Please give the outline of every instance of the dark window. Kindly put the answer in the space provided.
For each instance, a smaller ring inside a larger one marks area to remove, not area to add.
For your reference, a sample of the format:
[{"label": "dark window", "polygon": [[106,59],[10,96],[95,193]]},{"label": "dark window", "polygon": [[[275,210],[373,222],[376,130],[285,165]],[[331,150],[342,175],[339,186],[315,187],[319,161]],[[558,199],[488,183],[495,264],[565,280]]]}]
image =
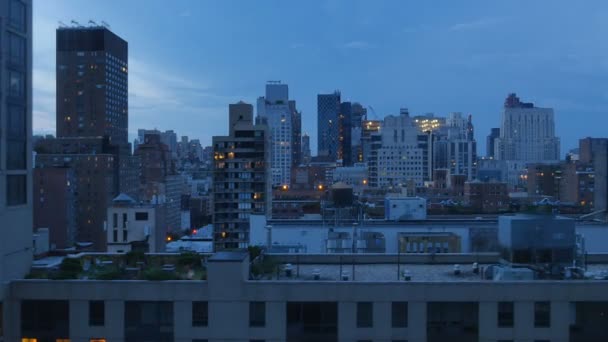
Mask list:
[{"label": "dark window", "polygon": [[14,140],[8,140],[7,145],[7,170],[22,170],[26,169],[26,144],[24,141]]},{"label": "dark window", "polygon": [[127,230],[123,230],[123,242],[126,242],[128,239],[128,232]]},{"label": "dark window", "polygon": [[265,326],[266,318],[265,302],[249,302],[249,325],[252,327],[261,327]]},{"label": "dark window", "polygon": [[550,327],[551,316],[550,311],[551,307],[549,301],[545,301],[541,302],[534,302],[534,327]]},{"label": "dark window", "polygon": [[356,315],[357,323],[357,327],[359,328],[372,327],[373,323],[373,302],[358,302],[357,305]]},{"label": "dark window", "polygon": [[204,301],[199,301],[195,302],[192,302],[192,326],[208,326],[208,303]]},{"label": "dark window", "polygon": [[166,342],[173,341],[174,337],[173,308],[173,302],[136,301],[125,301],[125,312],[124,317],[125,341],[147,341]]},{"label": "dark window", "polygon": [[117,223],[118,219],[117,217],[117,213],[114,213],[113,216],[113,227],[116,228],[117,228]]},{"label": "dark window", "polygon": [[10,0],[9,17],[9,23],[12,27],[25,32],[25,24],[26,18],[25,20],[26,13],[25,4],[19,0]]},{"label": "dark window", "polygon": [[337,331],[337,326],[338,306],[336,302],[289,302],[286,304],[287,318],[287,342],[315,341],[338,342]]},{"label": "dark window", "polygon": [[251,339],[248,341],[253,342],[265,342],[265,340],[261,339]]},{"label": "dark window", "polygon": [[69,339],[69,325],[70,321],[69,316],[69,302],[66,300],[23,300],[21,303],[21,336],[34,336],[38,338],[38,341],[54,341],[58,339]]},{"label": "dark window", "polygon": [[9,70],[8,75],[8,83],[9,81],[8,90],[8,95],[14,97],[23,97],[25,88],[24,85],[24,77],[23,73],[13,70]]},{"label": "dark window", "polygon": [[25,39],[22,37],[15,34],[8,32],[9,50],[9,59],[10,63],[21,66],[25,65],[26,56],[25,51]]},{"label": "dark window", "polygon": [[148,212],[136,212],[135,215],[135,220],[138,221],[147,221],[148,219]]},{"label": "dark window", "polygon": [[89,326],[103,326],[105,323],[105,305],[104,301],[89,301]]},{"label": "dark window", "polygon": [[113,241],[116,242],[117,242],[118,238],[118,232],[117,230],[113,230]]},{"label": "dark window", "polygon": [[404,328],[408,326],[408,302],[392,302],[392,328]]},{"label": "dark window", "polygon": [[208,342],[208,340],[206,339],[193,339],[192,342]]},{"label": "dark window", "polygon": [[26,191],[26,175],[7,175],[6,182],[7,182],[6,187],[7,191],[6,192],[6,202],[8,206],[12,206],[25,204],[27,200]]},{"label": "dark window", "polygon": [[498,327],[513,327],[514,323],[514,302],[498,302],[498,308],[497,313]]},{"label": "dark window", "polygon": [[127,214],[125,213],[123,213],[122,218],[122,228],[127,228]]},{"label": "dark window", "polygon": [[26,117],[25,108],[22,106],[8,105],[7,130],[7,134],[10,139],[17,139],[25,141],[25,136],[27,132],[26,125]]},{"label": "dark window", "polygon": [[477,302],[427,302],[427,342],[457,341],[468,342],[479,341],[478,330],[478,322],[479,306]]}]

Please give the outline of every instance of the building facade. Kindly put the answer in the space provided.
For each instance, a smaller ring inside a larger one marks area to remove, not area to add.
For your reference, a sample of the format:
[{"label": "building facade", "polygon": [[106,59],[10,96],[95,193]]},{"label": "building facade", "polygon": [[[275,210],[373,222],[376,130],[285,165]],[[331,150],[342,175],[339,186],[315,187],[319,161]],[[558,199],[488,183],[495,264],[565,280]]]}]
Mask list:
[{"label": "building facade", "polygon": [[103,26],[81,27],[61,27],[57,29],[57,72],[56,79],[57,89],[56,114],[57,137],[92,137],[109,136],[111,144],[128,144],[128,46],[127,42]]},{"label": "building facade", "polygon": [[[208,259],[207,281],[109,281],[21,280],[10,283],[5,320],[5,338],[11,341],[28,340],[67,340],[78,342],[101,341],[174,341],[178,342],[207,341],[360,341],[364,340],[383,341],[437,342],[446,341],[561,341],[584,342],[604,340],[608,302],[605,280],[581,280],[577,281],[547,280],[496,281],[483,279],[467,268],[456,274],[441,265],[414,265],[406,272],[410,281],[398,274],[398,265],[348,265],[348,271],[338,275],[338,265],[319,264],[301,265],[288,276],[282,272],[280,279],[264,280],[250,279],[249,258],[246,254],[236,255],[217,254]],[[375,278],[365,277],[365,269]],[[44,326],[40,321],[50,322]]]},{"label": "building facade", "polygon": [[505,102],[503,113],[501,115],[501,120],[500,137],[495,140],[495,158],[502,160],[513,160],[525,162],[541,162],[558,161],[560,158],[560,142],[559,138],[555,136],[555,126],[553,109],[535,107],[533,103],[526,103],[520,102],[519,98],[514,94],[509,94]]},{"label": "building facade", "polygon": [[[1,282],[24,276],[28,271],[32,258],[32,229],[33,217],[32,150],[32,1],[2,0],[0,4],[0,41],[2,45],[3,57],[0,62],[0,216],[3,237],[0,243],[0,278]],[[5,285],[0,287],[0,300],[4,298]]]},{"label": "building facade", "polygon": [[339,143],[338,139],[339,135],[339,118],[341,99],[341,94],[338,90],[330,94],[319,94],[317,97],[317,135],[318,142],[317,145],[318,151],[317,156],[326,156],[334,159],[334,162],[337,158]]},{"label": "building facade", "polygon": [[271,142],[271,159],[270,164],[272,179],[272,187],[290,186],[291,182],[291,172],[294,162],[294,156],[299,159],[299,154],[293,150],[300,147],[300,144],[295,141],[300,138],[301,132],[301,117],[296,108],[295,101],[289,101],[288,85],[278,82],[269,82],[266,86],[266,92],[265,96],[258,99],[257,107],[259,119],[267,124],[269,131]]},{"label": "building facade", "polygon": [[370,186],[380,188],[415,188],[423,185],[423,174],[425,166],[423,164],[423,151],[418,142],[418,129],[414,124],[407,111],[402,111],[399,116],[392,115],[385,117],[379,132],[375,134],[379,139],[376,139],[376,143],[372,146],[371,157],[373,161],[370,165]]},{"label": "building facade", "polygon": [[164,204],[139,204],[133,199],[125,194],[121,194],[112,200],[112,205],[108,208],[106,225],[107,239],[107,253],[126,253],[132,251],[139,251],[149,253],[160,253],[165,251],[165,237],[167,233],[165,221],[165,209]]},{"label": "building facade", "polygon": [[241,102],[229,105],[229,135],[213,137],[214,156],[213,179],[213,215],[215,250],[228,249],[247,248],[249,244],[249,216],[254,213],[270,215],[271,205],[271,185],[269,164],[270,160],[270,144],[267,128],[263,125],[254,125],[253,116],[253,105]]}]

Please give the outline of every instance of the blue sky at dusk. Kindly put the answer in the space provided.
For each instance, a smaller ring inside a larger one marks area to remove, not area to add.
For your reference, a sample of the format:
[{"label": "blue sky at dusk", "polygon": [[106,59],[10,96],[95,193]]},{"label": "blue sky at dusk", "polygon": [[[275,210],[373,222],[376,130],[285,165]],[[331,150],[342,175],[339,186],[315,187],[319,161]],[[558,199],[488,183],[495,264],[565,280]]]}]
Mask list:
[{"label": "blue sky at dusk", "polygon": [[71,0],[36,0],[34,6],[34,131],[40,133],[55,133],[55,30],[60,20],[68,25],[73,18],[83,24],[91,20],[109,22],[112,30],[129,42],[129,129],[132,134],[139,128],[175,129],[178,134],[201,139],[203,144],[210,144],[211,136],[227,134],[227,104],[241,100],[252,103],[263,93],[266,80],[281,80],[289,85],[291,97],[303,112],[303,131],[310,134],[314,154],[316,150],[316,95],[340,89],[344,100],[357,101],[375,108],[378,117],[398,113],[400,107],[408,107],[413,114],[434,113],[442,116],[454,111],[472,114],[481,153],[485,152],[485,138],[491,127],[499,127],[499,117],[504,99],[509,92],[516,92],[522,100],[555,109],[557,134],[562,138],[562,155],[584,136],[607,136],[608,110],[608,1],[376,1],[331,0],[285,1],[199,1],[113,0],[93,1]]}]

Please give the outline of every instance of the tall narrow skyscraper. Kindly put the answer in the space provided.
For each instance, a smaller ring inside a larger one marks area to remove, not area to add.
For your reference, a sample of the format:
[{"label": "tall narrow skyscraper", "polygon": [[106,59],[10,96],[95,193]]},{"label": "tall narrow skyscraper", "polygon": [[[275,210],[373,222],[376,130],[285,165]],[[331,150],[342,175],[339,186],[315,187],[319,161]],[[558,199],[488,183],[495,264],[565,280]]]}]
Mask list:
[{"label": "tall narrow skyscraper", "polygon": [[269,215],[271,206],[270,172],[268,166],[270,160],[268,132],[265,125],[254,125],[253,114],[253,105],[242,102],[229,105],[229,134],[225,136],[213,136],[214,159],[213,174],[213,206],[214,244],[216,250],[248,248],[249,242],[249,214],[262,214]]},{"label": "tall narrow skyscraper", "polygon": [[294,141],[300,134],[301,130],[300,117],[297,111],[295,101],[289,101],[288,84],[283,84],[279,81],[269,81],[266,86],[266,93],[264,97],[258,98],[257,108],[258,112],[258,122],[264,122],[268,126],[271,142],[271,159],[270,163],[272,184],[273,187],[290,186],[291,182],[291,172],[294,155],[296,158],[300,155],[294,152],[294,148],[299,148],[300,144]]},{"label": "tall narrow skyscraper", "polygon": [[[4,282],[13,279],[22,277],[28,272],[32,258],[32,152],[32,70],[32,0],[10,1],[2,0],[0,4],[0,39],[4,48],[0,62],[0,72],[3,81],[0,86],[0,223],[2,233],[0,241],[0,281]],[[4,299],[6,285],[0,287],[0,302]]]},{"label": "tall narrow skyscraper", "polygon": [[317,144],[318,156],[322,156],[329,157],[333,159],[337,158],[339,143],[338,139],[339,133],[339,118],[341,99],[341,94],[338,90],[331,94],[319,94],[317,97],[317,113],[318,111],[317,123],[318,127],[317,132],[318,146]]}]

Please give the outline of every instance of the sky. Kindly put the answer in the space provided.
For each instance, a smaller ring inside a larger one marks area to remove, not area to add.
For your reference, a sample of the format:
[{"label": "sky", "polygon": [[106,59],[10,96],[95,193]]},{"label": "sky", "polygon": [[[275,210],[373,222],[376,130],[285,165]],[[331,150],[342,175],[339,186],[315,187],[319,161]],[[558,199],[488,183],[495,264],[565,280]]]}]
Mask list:
[{"label": "sky", "polygon": [[399,108],[407,107],[413,115],[428,113],[444,116],[453,111],[472,115],[480,154],[485,153],[485,139],[492,127],[499,127],[500,112],[507,94],[515,91],[523,101],[555,109],[556,132],[561,139],[561,155],[578,146],[578,139],[586,136],[606,137],[608,105],[608,1],[517,0],[503,1],[308,0],[304,1],[264,0],[253,1],[219,0],[215,1],[157,0],[34,0],[34,30],[33,47],[34,133],[55,133],[55,31],[60,21],[68,25],[73,20],[85,25],[89,20],[107,22],[113,31],[129,43],[129,130],[131,140],[139,128],[173,130],[208,145],[213,135],[227,135],[228,104],[241,100],[254,104],[257,97],[264,95],[266,81],[279,80],[289,85],[290,96],[303,113],[303,131],[311,136],[311,148],[316,155],[316,94],[341,90],[343,100],[354,101],[373,107],[378,118],[399,113]]}]

